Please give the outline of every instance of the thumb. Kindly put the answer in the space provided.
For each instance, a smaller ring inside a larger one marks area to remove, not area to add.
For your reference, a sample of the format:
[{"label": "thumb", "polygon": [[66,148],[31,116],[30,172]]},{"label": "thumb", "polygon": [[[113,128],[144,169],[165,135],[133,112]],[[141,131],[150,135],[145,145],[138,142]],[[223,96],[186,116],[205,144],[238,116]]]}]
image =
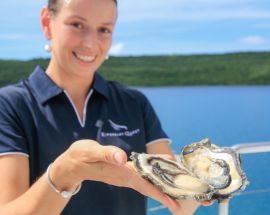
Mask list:
[{"label": "thumb", "polygon": [[102,155],[103,161],[118,165],[124,165],[127,161],[127,157],[126,152],[121,149],[117,147],[113,146],[102,146],[102,151],[103,157]]},{"label": "thumb", "polygon": [[73,143],[71,147],[70,147],[73,154],[79,153],[78,154],[78,155],[83,157],[86,163],[87,162],[99,162],[99,161],[103,162],[107,162],[118,165],[124,165],[127,161],[127,156],[124,150],[115,146],[104,146],[93,140],[90,140],[86,139],[84,140],[79,140]]}]

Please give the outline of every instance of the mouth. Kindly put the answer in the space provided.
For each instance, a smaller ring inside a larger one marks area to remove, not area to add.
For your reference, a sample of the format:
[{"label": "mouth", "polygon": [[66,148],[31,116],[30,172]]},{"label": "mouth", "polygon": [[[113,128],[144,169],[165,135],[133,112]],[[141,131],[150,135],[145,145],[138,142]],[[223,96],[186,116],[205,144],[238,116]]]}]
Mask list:
[{"label": "mouth", "polygon": [[86,55],[80,54],[73,52],[73,55],[78,59],[83,62],[88,63],[93,63],[97,57],[98,56],[92,55]]}]

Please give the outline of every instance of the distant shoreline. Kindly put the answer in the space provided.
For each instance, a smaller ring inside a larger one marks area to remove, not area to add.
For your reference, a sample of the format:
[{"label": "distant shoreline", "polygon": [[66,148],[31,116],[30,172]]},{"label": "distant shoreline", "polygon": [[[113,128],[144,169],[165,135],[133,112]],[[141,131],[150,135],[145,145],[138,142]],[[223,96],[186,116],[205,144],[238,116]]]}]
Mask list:
[{"label": "distant shoreline", "polygon": [[[108,80],[117,81],[125,85],[142,87],[153,86],[169,86],[220,85],[270,85],[270,52],[240,52],[238,53],[216,54],[190,55],[147,56],[115,57],[110,57],[102,66],[98,71]],[[37,64],[45,68],[48,66],[49,59],[41,59],[23,60],[0,60],[0,86],[15,83],[29,75]]]}]

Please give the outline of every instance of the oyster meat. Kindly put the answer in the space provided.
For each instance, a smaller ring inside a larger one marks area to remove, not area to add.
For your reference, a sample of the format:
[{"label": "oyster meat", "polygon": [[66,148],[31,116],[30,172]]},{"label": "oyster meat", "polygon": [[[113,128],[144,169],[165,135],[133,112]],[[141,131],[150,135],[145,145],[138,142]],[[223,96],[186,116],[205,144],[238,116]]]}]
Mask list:
[{"label": "oyster meat", "polygon": [[241,168],[240,155],[230,148],[228,147],[219,147],[211,143],[209,139],[204,139],[199,142],[193,143],[184,147],[178,157],[178,162],[170,160],[158,155],[139,153],[132,152],[131,158],[137,171],[146,179],[161,189],[163,192],[176,199],[194,199],[198,201],[205,200],[216,200],[220,201],[230,197],[233,193],[243,191],[248,182],[245,174]]}]

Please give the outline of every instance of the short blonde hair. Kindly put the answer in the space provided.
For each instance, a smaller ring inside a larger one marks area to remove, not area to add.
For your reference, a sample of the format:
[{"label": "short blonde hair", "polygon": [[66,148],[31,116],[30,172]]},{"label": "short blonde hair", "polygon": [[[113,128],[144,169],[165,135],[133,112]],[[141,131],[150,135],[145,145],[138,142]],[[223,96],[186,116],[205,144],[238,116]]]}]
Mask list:
[{"label": "short blonde hair", "polygon": [[[47,6],[49,10],[53,15],[57,15],[57,14],[59,7],[59,1],[61,0],[48,0],[48,4]],[[116,6],[117,6],[118,3],[117,0],[112,0],[115,2]]]}]

